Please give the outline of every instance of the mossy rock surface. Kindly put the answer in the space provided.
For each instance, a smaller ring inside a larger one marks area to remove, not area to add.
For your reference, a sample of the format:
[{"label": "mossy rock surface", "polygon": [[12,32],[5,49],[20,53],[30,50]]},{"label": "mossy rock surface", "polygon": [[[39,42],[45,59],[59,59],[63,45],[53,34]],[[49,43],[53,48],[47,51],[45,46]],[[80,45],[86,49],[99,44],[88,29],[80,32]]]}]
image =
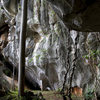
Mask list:
[{"label": "mossy rock surface", "polygon": [[[22,97],[18,97],[18,90],[14,91],[11,91],[7,93],[3,94],[5,95],[0,95],[0,100],[63,100],[63,98],[61,94],[59,93],[61,92],[55,91],[30,91],[26,90],[25,93],[26,94]],[[83,97],[78,97],[74,96],[73,95],[72,100],[84,100]],[[67,100],[69,100],[68,98]]]},{"label": "mossy rock surface", "polygon": [[45,100],[42,95],[38,95],[33,93],[34,92],[29,91],[25,91],[25,93],[23,97],[18,97],[18,92],[16,91],[11,91],[7,93],[5,93],[5,94],[0,96],[0,100]]}]

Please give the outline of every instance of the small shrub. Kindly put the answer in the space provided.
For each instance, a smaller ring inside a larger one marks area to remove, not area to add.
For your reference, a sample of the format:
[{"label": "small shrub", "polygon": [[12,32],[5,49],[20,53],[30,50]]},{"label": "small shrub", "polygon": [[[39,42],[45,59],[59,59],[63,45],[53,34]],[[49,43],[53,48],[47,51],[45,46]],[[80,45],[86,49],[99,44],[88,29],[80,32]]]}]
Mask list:
[{"label": "small shrub", "polygon": [[92,100],[92,99],[94,96],[94,90],[92,89],[88,89],[88,91],[84,94],[85,100]]}]

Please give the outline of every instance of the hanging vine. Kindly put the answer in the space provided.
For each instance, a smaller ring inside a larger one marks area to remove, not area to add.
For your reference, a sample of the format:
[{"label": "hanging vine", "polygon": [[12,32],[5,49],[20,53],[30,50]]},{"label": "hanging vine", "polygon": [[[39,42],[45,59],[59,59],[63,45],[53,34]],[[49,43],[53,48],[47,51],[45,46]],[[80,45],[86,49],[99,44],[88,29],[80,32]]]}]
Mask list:
[{"label": "hanging vine", "polygon": [[[71,41],[70,30],[69,33],[67,35],[67,44],[66,42],[67,48],[67,56],[66,61],[67,59],[66,64],[66,70],[67,70],[65,74],[64,79],[63,86],[61,92],[63,96],[63,100],[64,100],[68,99],[65,97],[68,96],[69,100],[72,100],[71,94],[72,90],[72,82],[74,74],[76,68],[77,54],[77,47],[79,36],[78,32],[77,35],[75,39],[74,48],[74,55],[73,53],[74,57],[72,62],[72,66],[71,68],[70,59],[71,45]],[[67,90],[67,94],[65,94],[65,86],[67,81],[68,73],[70,76],[69,83],[69,87],[67,87],[66,92]]]},{"label": "hanging vine", "polygon": [[[68,74],[70,70],[70,60],[69,62],[70,58],[70,54],[69,56],[71,50],[70,39],[71,39],[70,32],[70,30],[67,35],[67,39],[66,43],[67,51],[66,59],[67,61],[65,63],[65,67],[67,71],[66,72],[64,76],[64,80],[63,85],[61,92],[63,97],[63,100],[66,100],[65,87],[67,79]],[[68,91],[68,87],[67,90]],[[68,94],[69,94],[70,93],[68,93]]]},{"label": "hanging vine", "polygon": [[70,77],[70,82],[69,95],[70,100],[72,100],[71,95],[72,83],[73,78],[76,67],[77,55],[77,46],[79,38],[79,33],[77,33],[77,35],[75,39],[74,50],[74,55],[73,53],[74,57],[74,58],[72,62],[72,70],[71,68],[72,71]]}]

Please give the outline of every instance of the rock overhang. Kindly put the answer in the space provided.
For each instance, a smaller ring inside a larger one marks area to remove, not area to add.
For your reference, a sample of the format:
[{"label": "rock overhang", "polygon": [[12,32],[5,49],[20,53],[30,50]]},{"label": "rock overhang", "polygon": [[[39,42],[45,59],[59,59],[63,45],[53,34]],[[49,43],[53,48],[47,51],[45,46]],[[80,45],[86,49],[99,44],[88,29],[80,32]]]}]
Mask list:
[{"label": "rock overhang", "polygon": [[78,31],[87,32],[99,32],[100,30],[100,16],[99,18],[100,14],[100,0],[48,0],[51,4],[54,10],[61,19],[66,26],[70,29]]}]

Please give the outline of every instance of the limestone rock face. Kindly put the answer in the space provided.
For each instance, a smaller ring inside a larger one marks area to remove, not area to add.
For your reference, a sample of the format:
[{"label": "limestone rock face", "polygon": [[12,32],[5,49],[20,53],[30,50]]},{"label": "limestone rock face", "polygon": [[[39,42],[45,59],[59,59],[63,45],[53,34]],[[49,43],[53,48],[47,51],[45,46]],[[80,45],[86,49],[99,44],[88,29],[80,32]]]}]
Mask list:
[{"label": "limestone rock face", "polygon": [[[0,19],[1,23],[0,21],[0,27],[2,27],[5,23],[4,15],[2,11],[0,11]],[[0,8],[1,8],[1,7],[0,6]]]},{"label": "limestone rock face", "polygon": [[[75,5],[74,6],[75,9],[71,9],[69,3],[70,5],[70,0],[69,0],[68,4],[65,0],[57,0],[59,1],[53,0],[47,0],[53,4],[52,7],[47,1],[43,0],[29,0],[28,13],[28,19],[27,23],[28,25],[27,29],[26,48],[26,68],[25,66],[26,71],[25,75],[26,77],[34,87],[38,87],[39,85],[42,89],[47,90],[45,89],[49,88],[52,90],[57,89],[62,87],[64,80],[65,75],[68,70],[68,74],[66,78],[66,86],[68,86],[70,81],[71,75],[73,72],[74,74],[72,78],[72,87],[77,86],[82,88],[87,91],[86,88],[90,88],[95,89],[95,86],[99,86],[100,85],[96,85],[100,77],[99,67],[97,67],[99,64],[100,58],[100,54],[95,55],[96,59],[95,59],[90,55],[94,52],[93,50],[97,51],[97,49],[99,53],[100,49],[100,33],[98,32],[79,32],[74,30],[70,30],[69,27],[72,27],[72,29],[80,30],[85,31],[89,31],[87,26],[89,25],[91,30],[92,29],[97,29],[92,27],[88,24],[89,19],[85,19],[81,21],[79,15],[72,16],[72,18],[77,18],[79,16],[78,20],[80,20],[80,22],[85,23],[85,24],[79,24],[76,19],[76,24],[72,24],[72,19],[70,19],[71,17],[67,20],[71,22],[68,22],[63,17],[68,14],[70,16],[70,15],[73,11],[75,13],[79,12],[84,9],[85,2],[81,7],[80,2],[76,3],[79,7]],[[19,11],[16,18],[17,28],[16,26],[17,31],[15,33],[15,27],[10,26],[10,31],[8,35],[8,39],[9,41],[6,47],[3,49],[2,54],[4,55],[5,59],[9,61],[11,63],[18,68],[19,52],[19,34],[21,18],[21,11]],[[65,26],[69,23],[68,27]],[[57,14],[60,14],[58,18]],[[88,23],[86,27],[86,23],[86,22]],[[91,1],[91,6],[92,6],[92,2]],[[87,4],[86,8],[89,4]],[[59,19],[60,16],[61,19]],[[69,10],[67,11],[64,10]],[[93,25],[95,24],[90,24]],[[73,71],[74,68],[74,73]]]},{"label": "limestone rock face", "polygon": [[100,13],[99,14],[100,10],[100,6],[99,8],[100,2],[99,0],[46,0],[50,2],[53,8],[58,15],[63,21],[66,25],[68,27],[71,29],[73,29],[79,31],[87,31],[91,32],[96,31],[96,32],[100,31],[100,23],[99,25],[100,21],[100,17],[99,19]]}]

